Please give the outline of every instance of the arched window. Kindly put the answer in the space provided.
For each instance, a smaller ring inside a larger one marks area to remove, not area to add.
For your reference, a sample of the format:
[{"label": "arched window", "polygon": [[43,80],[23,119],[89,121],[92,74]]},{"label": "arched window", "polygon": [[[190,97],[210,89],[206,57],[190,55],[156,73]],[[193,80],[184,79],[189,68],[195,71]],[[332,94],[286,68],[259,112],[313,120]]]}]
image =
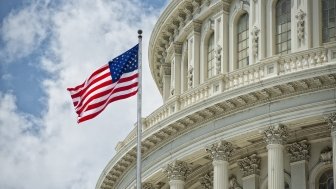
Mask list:
[{"label": "arched window", "polygon": [[322,0],[322,39],[323,43],[328,42],[336,41],[336,17],[336,0]]},{"label": "arched window", "polygon": [[333,170],[331,169],[323,173],[319,179],[319,189],[334,189],[333,182]]},{"label": "arched window", "polygon": [[207,62],[208,78],[210,78],[214,76],[215,74],[215,50],[214,39],[214,35],[213,32],[209,38],[207,52]]},{"label": "arched window", "polygon": [[291,48],[291,0],[279,0],[276,5],[276,45],[277,53],[280,54],[287,54],[290,52]]},{"label": "arched window", "polygon": [[246,66],[249,65],[249,55],[248,53],[249,45],[248,41],[249,37],[249,22],[248,24],[249,17],[247,13],[245,13],[239,18],[238,25],[238,31],[237,35],[238,41],[238,69]]}]

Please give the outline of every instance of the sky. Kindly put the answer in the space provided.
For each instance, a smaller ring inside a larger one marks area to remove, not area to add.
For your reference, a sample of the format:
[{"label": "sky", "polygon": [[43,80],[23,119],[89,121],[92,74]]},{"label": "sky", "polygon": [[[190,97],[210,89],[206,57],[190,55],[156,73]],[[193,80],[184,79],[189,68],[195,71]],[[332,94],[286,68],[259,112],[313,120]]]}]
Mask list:
[{"label": "sky", "polygon": [[69,93],[66,88],[75,86],[83,82],[93,71],[138,43],[137,32],[139,28],[143,30],[143,117],[147,116],[158,107],[162,105],[162,99],[150,73],[148,62],[148,45],[151,32],[160,14],[169,0],[32,0],[28,1],[20,0],[0,0],[0,189],[94,189],[102,171],[115,154],[115,147],[118,141],[122,141],[133,128],[136,121],[136,97],[112,103],[96,118],[78,125],[76,116]]}]

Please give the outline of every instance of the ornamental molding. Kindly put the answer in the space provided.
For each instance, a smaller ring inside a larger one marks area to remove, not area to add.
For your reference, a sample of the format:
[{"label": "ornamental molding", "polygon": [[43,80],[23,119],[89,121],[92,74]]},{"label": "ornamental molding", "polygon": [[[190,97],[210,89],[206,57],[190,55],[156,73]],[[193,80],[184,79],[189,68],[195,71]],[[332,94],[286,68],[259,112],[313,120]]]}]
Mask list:
[{"label": "ornamental molding", "polygon": [[143,189],[155,189],[154,185],[151,183],[143,183],[142,186]]},{"label": "ornamental molding", "polygon": [[174,42],[173,45],[173,50],[174,54],[181,55],[182,53],[182,43]]},{"label": "ornamental molding", "polygon": [[254,174],[259,175],[260,175],[260,164],[261,158],[255,154],[250,155],[242,159],[239,159],[237,163],[243,175],[243,177],[249,176]]},{"label": "ornamental molding", "polygon": [[225,161],[229,161],[229,160],[232,155],[234,151],[234,149],[232,143],[228,142],[224,140],[222,140],[217,143],[210,146],[211,147],[206,148],[206,150],[210,155],[210,156],[214,161],[221,160]]},{"label": "ornamental molding", "polygon": [[211,171],[200,178],[199,182],[201,183],[202,189],[212,189],[213,187],[213,170]]},{"label": "ornamental molding", "polygon": [[327,147],[323,150],[321,151],[320,156],[320,162],[327,163],[325,164],[332,163],[332,148],[328,146],[329,147]]},{"label": "ornamental molding", "polygon": [[[187,117],[185,115],[189,114],[185,111],[182,112],[183,118],[177,114],[155,124],[161,130],[154,131],[149,121],[149,115],[144,122],[150,126],[145,127],[149,129],[152,134],[148,139],[152,139],[156,141],[156,145],[152,146],[143,152],[144,159],[153,151],[160,148],[170,140],[198,126],[205,123],[219,118],[256,105],[266,103],[270,101],[279,100],[283,98],[287,98],[320,90],[334,88],[336,85],[336,74],[330,74],[330,68],[335,69],[331,66],[326,70],[322,67],[307,72],[306,74],[314,74],[318,73],[320,74],[313,77],[321,79],[322,85],[318,86],[314,85],[310,80],[305,80],[308,84],[309,88],[307,89],[294,87],[294,91],[287,90],[279,96],[272,92],[272,88],[263,88],[259,90],[259,86],[253,86],[258,89],[249,94],[257,97],[258,101],[250,103],[250,101],[245,105],[241,107],[233,106],[230,107],[225,104],[232,103],[227,100],[223,100],[223,96],[219,95],[215,96],[211,101],[217,101],[220,103],[214,104],[214,109],[220,109],[221,111],[216,112],[212,117],[206,117],[203,121],[196,123],[198,124],[186,122]],[[101,176],[99,180],[99,186],[105,186],[110,189],[118,185],[123,175],[127,173],[130,168],[135,165],[136,153],[136,148],[134,147],[134,138],[127,139],[123,146],[122,145],[113,159],[121,159],[116,161],[106,167],[107,173]],[[177,133],[168,132],[167,128],[173,125],[177,125],[173,122],[178,122],[183,123],[183,127]],[[292,79],[289,75],[282,79],[290,81],[293,79],[298,79],[296,75]],[[235,94],[240,93],[246,89],[244,87],[235,91]],[[156,111],[160,111],[161,108],[168,108],[167,103]],[[285,83],[279,87],[284,88],[289,83]],[[195,113],[195,107],[190,109]],[[232,99],[226,96],[229,94],[225,94],[227,99]],[[169,123],[173,123],[166,126],[162,126]],[[122,164],[124,166],[117,166]],[[219,102],[220,98],[222,102]]]},{"label": "ornamental molding", "polygon": [[310,149],[311,145],[306,141],[308,140],[303,140],[301,141],[292,143],[287,146],[288,155],[290,159],[291,163],[294,162],[305,160],[308,161],[310,157]]},{"label": "ornamental molding", "polygon": [[186,162],[181,161],[177,160],[176,160],[171,163],[167,165],[167,166],[164,170],[164,172],[168,177],[169,180],[178,180],[185,181],[187,177],[191,172],[191,170]]},{"label": "ornamental molding", "polygon": [[229,179],[229,189],[242,189],[242,188],[239,184],[235,175],[231,175]]},{"label": "ornamental molding", "polygon": [[258,52],[259,40],[259,35],[260,29],[256,26],[254,26],[251,32],[252,38],[252,48],[253,54],[254,56],[258,56]]},{"label": "ornamental molding", "polygon": [[297,20],[297,36],[299,40],[303,40],[304,38],[304,33],[305,23],[304,18],[306,15],[306,13],[300,9],[295,16],[295,17]]},{"label": "ornamental molding", "polygon": [[219,45],[217,45],[216,52],[216,56],[215,54],[216,60],[216,75],[220,74],[221,72],[221,57],[222,47]]},{"label": "ornamental molding", "polygon": [[264,138],[266,142],[268,145],[273,144],[279,144],[283,145],[285,144],[288,137],[288,130],[286,126],[281,124],[274,126],[269,126],[269,128],[264,131]]},{"label": "ornamental molding", "polygon": [[163,76],[167,75],[171,75],[171,68],[170,64],[166,63],[163,63],[160,67],[160,74]]},{"label": "ornamental molding", "polygon": [[335,132],[336,130],[336,112],[335,112],[328,114],[324,116],[324,118],[326,122],[328,124],[329,130],[330,128],[332,132]]}]

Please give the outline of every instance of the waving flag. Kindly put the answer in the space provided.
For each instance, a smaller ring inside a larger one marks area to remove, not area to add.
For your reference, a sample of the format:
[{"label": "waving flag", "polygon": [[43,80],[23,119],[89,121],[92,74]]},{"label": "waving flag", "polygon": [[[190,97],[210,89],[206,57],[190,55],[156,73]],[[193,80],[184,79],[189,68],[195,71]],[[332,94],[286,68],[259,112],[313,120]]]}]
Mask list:
[{"label": "waving flag", "polygon": [[130,97],[136,94],[138,89],[138,56],[139,46],[138,44],[121,55],[115,58],[109,62],[105,65],[93,72],[90,77],[86,79],[84,83],[73,88],[66,89],[70,92],[74,107],[78,116],[78,123],[94,118],[106,108],[108,104],[112,102]]}]

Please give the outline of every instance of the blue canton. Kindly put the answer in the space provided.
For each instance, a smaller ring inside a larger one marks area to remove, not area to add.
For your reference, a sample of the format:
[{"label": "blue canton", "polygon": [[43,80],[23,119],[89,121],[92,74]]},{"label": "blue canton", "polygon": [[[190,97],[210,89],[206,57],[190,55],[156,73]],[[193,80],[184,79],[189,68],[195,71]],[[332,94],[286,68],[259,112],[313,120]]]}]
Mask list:
[{"label": "blue canton", "polygon": [[132,48],[119,56],[115,58],[111,61],[109,61],[109,66],[112,78],[112,81],[113,83],[119,80],[121,76],[125,73],[131,72],[138,69],[138,51],[139,47],[138,44]]}]

